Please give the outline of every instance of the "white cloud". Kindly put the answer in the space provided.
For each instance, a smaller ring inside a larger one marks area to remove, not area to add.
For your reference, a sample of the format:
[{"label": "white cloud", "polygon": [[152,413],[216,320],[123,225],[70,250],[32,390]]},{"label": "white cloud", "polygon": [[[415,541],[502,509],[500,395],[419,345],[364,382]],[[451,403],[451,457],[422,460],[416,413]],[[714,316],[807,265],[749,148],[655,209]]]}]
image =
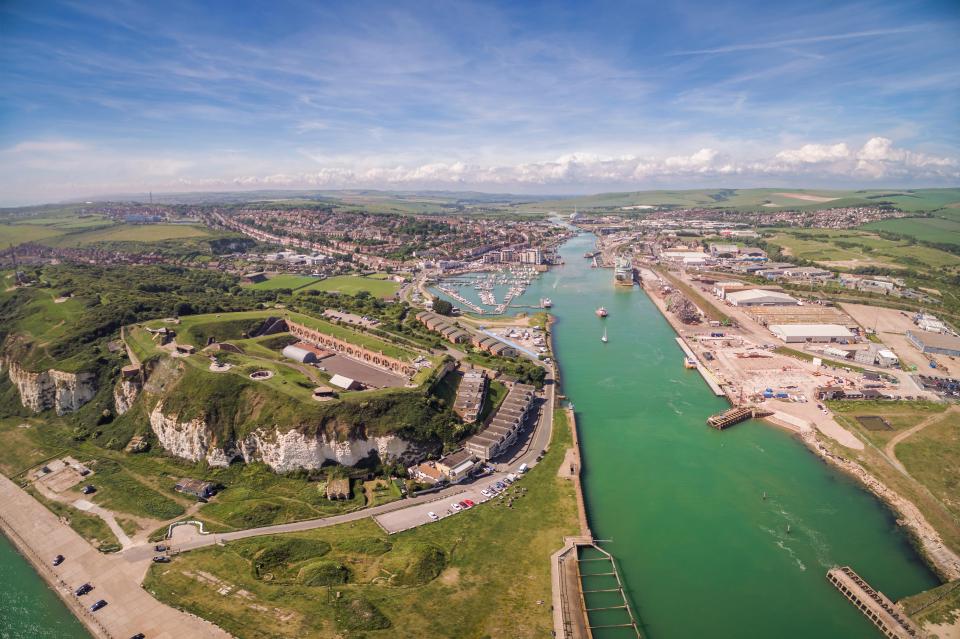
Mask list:
[{"label": "white cloud", "polygon": [[842,160],[850,157],[851,153],[845,142],[832,145],[814,144],[807,144],[798,149],[787,149],[776,154],[775,158],[791,164],[812,164],[825,162]]},{"label": "white cloud", "polygon": [[85,150],[87,146],[79,142],[68,140],[30,140],[21,142],[9,148],[4,150],[4,152],[18,154],[62,153]]}]

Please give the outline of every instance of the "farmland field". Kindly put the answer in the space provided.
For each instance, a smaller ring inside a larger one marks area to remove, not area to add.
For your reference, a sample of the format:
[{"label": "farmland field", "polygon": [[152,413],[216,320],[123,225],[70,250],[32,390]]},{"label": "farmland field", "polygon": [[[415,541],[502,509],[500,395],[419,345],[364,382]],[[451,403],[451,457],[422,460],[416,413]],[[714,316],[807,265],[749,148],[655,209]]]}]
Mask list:
[{"label": "farmland field", "polygon": [[200,237],[206,237],[210,235],[204,228],[196,226],[167,224],[147,224],[145,225],[118,225],[100,229],[66,235],[50,243],[62,246],[72,246],[88,244],[99,242],[118,241],[149,242]]},{"label": "farmland field", "polygon": [[943,251],[902,241],[888,240],[870,232],[817,229],[804,229],[780,232],[770,237],[768,241],[782,247],[791,256],[818,262],[831,266],[843,266],[847,267],[872,265],[896,268],[923,268],[931,270],[952,269],[960,267],[960,257]]},{"label": "farmland field", "polygon": [[868,224],[861,228],[872,230],[882,230],[909,236],[921,241],[940,243],[947,243],[960,245],[960,218],[955,220],[936,217],[934,218],[902,218],[885,220]]},{"label": "farmland field", "polygon": [[305,288],[304,290],[316,290],[337,292],[345,294],[355,294],[364,290],[377,297],[388,297],[395,294],[400,288],[399,284],[391,280],[380,279],[375,277],[345,276],[336,276],[318,282]]}]

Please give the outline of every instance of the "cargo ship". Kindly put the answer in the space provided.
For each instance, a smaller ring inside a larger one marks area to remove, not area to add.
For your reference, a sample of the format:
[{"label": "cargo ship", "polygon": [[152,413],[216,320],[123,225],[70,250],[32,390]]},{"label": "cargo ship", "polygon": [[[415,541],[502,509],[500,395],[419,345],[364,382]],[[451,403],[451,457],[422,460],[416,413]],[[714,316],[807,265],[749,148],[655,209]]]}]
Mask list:
[{"label": "cargo ship", "polygon": [[615,273],[614,277],[616,285],[623,286],[632,287],[634,282],[633,271],[633,267],[631,261],[627,258],[617,257],[615,265]]}]

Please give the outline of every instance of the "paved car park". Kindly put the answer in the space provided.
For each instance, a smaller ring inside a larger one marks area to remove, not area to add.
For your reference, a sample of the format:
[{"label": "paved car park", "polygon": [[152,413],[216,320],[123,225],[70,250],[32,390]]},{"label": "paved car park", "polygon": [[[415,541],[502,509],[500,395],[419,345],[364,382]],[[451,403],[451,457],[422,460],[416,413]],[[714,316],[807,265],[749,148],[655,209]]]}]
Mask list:
[{"label": "paved car park", "polygon": [[[451,506],[467,500],[472,501],[477,507],[492,499],[496,499],[497,495],[486,496],[482,493],[489,485],[501,482],[511,473],[496,472],[478,477],[468,484],[458,485],[444,491],[442,497],[400,510],[386,513],[374,517],[375,521],[389,534],[401,532],[419,526],[460,514],[466,510],[457,511]],[[429,516],[431,512],[438,516],[435,521]],[[447,492],[461,487],[461,491]]]}]

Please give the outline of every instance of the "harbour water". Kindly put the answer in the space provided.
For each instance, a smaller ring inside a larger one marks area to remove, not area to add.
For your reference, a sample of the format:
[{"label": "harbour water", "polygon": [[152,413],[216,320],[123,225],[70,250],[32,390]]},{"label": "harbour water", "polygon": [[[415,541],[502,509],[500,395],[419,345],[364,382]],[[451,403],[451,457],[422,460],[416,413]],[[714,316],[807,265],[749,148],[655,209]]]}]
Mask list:
[{"label": "harbour water", "polygon": [[[741,638],[756,637],[844,639],[880,636],[873,626],[826,581],[826,571],[835,564],[849,565],[894,600],[938,584],[888,509],[854,482],[826,465],[790,433],[753,420],[719,433],[705,424],[706,417],[728,406],[712,394],[696,371],[685,369],[674,332],[642,290],[614,288],[610,269],[592,269],[583,254],[593,247],[594,237],[583,233],[560,249],[567,265],[554,268],[529,287],[525,299],[553,298],[555,341],[564,391],[575,405],[584,461],[585,498],[592,532],[616,558],[647,638]],[[603,304],[611,314],[600,320],[593,311]],[[606,325],[610,343],[599,340]],[[625,635],[596,633],[598,639]]]},{"label": "harbour water", "polygon": [[36,572],[30,564],[4,535],[0,532],[0,639],[91,639],[83,626]]}]

